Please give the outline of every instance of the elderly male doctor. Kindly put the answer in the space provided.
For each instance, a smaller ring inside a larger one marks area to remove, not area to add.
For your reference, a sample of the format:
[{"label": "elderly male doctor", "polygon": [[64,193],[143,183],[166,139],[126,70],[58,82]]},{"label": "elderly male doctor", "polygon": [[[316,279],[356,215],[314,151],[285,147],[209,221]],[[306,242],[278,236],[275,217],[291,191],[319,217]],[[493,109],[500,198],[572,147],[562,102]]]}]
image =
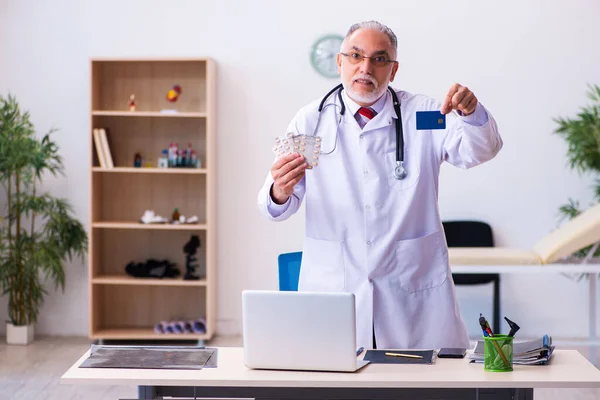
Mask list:
[{"label": "elderly male doctor", "polygon": [[[343,85],[341,98],[347,110],[341,117],[339,99],[336,92],[327,99],[316,135],[322,137],[322,154],[316,167],[308,169],[304,157],[294,154],[275,160],[258,195],[259,210],[269,219],[280,222],[291,217],[305,200],[306,212],[306,229],[299,285],[301,291],[343,291],[355,293],[356,299],[357,345],[367,348],[414,348],[469,347],[468,334],[459,312],[448,257],[448,252],[438,207],[438,179],[440,166],[444,161],[461,168],[470,168],[492,159],[503,146],[495,120],[467,87],[453,83],[442,104],[427,97],[398,90],[396,94],[400,103],[404,138],[404,164],[407,174],[404,179],[396,179],[393,173],[396,163],[396,115],[387,83],[393,81],[398,68],[396,35],[388,28],[378,22],[371,21],[352,25],[336,58]],[[300,109],[290,124],[287,132],[313,135],[319,116],[320,98]],[[416,130],[416,112],[433,110],[448,114],[446,130]]]}]

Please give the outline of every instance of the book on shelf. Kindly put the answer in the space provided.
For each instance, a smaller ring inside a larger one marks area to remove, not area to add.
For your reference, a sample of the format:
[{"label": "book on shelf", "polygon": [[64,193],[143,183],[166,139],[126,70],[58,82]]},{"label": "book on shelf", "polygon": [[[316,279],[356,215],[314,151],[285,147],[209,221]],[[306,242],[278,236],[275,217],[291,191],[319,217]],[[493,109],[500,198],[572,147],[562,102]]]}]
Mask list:
[{"label": "book on shelf", "polygon": [[106,129],[102,128],[93,128],[93,136],[95,148],[99,163],[102,168],[114,168],[114,165],[110,148],[107,137]]},{"label": "book on shelf", "polygon": [[106,165],[103,148],[99,133],[99,129],[94,128],[93,131],[93,135],[94,145],[96,152],[97,157],[101,168],[106,168]]},{"label": "book on shelf", "polygon": [[[548,363],[555,347],[552,343],[552,337],[546,334],[539,338],[531,340],[513,343],[513,364],[528,365],[542,365]],[[468,355],[472,362],[479,363],[484,363],[484,340],[479,340],[476,344],[472,353]]]}]

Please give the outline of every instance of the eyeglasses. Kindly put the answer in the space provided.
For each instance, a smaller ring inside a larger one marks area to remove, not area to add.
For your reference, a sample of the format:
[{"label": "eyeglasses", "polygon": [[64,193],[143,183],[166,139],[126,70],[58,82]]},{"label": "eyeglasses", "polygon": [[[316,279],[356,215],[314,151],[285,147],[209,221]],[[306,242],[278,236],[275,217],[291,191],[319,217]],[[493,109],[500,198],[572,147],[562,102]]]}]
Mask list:
[{"label": "eyeglasses", "polygon": [[352,64],[357,64],[361,63],[365,59],[370,59],[376,67],[383,67],[390,63],[394,63],[398,61],[388,59],[384,56],[380,56],[368,57],[361,54],[357,52],[352,52],[348,54],[340,52],[340,54],[348,58],[349,62]]}]

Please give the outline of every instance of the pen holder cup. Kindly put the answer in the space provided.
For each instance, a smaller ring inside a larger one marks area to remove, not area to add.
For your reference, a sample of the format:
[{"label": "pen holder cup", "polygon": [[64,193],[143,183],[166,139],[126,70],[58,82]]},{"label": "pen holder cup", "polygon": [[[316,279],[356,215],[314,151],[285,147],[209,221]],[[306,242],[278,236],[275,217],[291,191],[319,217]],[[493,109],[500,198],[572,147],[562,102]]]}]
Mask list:
[{"label": "pen holder cup", "polygon": [[513,370],[513,337],[498,334],[492,337],[484,337],[484,370],[494,372],[505,372]]}]

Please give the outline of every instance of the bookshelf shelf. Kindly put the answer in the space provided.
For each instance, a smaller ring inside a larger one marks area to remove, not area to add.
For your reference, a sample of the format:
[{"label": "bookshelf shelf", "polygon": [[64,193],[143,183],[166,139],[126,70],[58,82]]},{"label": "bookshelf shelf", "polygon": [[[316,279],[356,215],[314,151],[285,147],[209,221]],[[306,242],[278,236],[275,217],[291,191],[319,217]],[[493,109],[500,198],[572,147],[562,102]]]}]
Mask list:
[{"label": "bookshelf shelf", "polygon": [[146,168],[124,167],[105,168],[99,167],[92,167],[92,172],[111,173],[129,173],[152,174],[190,174],[203,175],[208,173],[207,169],[203,168]]},{"label": "bookshelf shelf", "polygon": [[207,284],[206,280],[184,280],[181,278],[165,278],[161,279],[153,278],[138,278],[125,275],[118,275],[109,275],[99,276],[91,279],[93,284],[112,285],[144,285],[167,286],[206,286]]},{"label": "bookshelf shelf", "polygon": [[[90,141],[90,168],[91,190],[89,234],[89,303],[90,315],[89,338],[105,340],[175,339],[190,340],[210,340],[216,331],[216,226],[216,65],[211,58],[154,58],[136,59],[95,58],[90,61],[91,74]],[[150,260],[169,260],[180,272],[179,278],[137,278],[127,274],[126,267],[130,262],[141,263]],[[157,322],[182,318],[206,320],[206,334],[156,334],[153,328]],[[159,168],[159,158],[172,144],[199,158],[201,168],[183,167]],[[195,255],[201,280],[185,280],[181,278],[186,272],[186,254],[183,247],[195,236],[201,243]],[[185,224],[145,224],[138,221],[149,210],[170,220],[175,208],[186,218],[197,216],[199,223]],[[169,102],[166,94],[175,85],[179,85],[182,90],[176,102]],[[130,111],[128,102],[131,94],[135,95],[136,111]]]},{"label": "bookshelf shelf", "polygon": [[207,114],[203,112],[176,112],[178,113],[147,111],[110,111],[96,110],[92,112],[92,116],[106,116],[129,117],[142,117],[165,118],[206,118]]},{"label": "bookshelf shelf", "polygon": [[206,340],[211,338],[211,336],[204,334],[165,334],[155,333],[152,328],[119,328],[115,329],[102,329],[95,332],[90,336],[91,339],[120,340],[189,340]]},{"label": "bookshelf shelf", "polygon": [[169,223],[161,224],[158,223],[154,224],[146,224],[138,222],[92,222],[92,228],[115,229],[131,229],[154,230],[178,230],[182,231],[197,230],[207,230],[207,224],[167,224]]}]

